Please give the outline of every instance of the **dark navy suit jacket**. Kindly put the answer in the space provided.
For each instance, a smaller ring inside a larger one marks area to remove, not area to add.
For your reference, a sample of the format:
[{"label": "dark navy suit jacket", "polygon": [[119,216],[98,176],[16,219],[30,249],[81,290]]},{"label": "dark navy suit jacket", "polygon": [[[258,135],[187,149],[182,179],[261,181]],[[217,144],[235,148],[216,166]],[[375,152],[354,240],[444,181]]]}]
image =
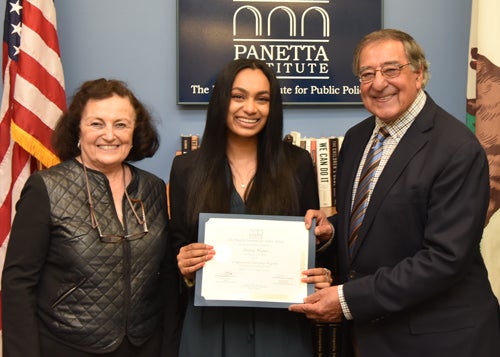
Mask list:
[{"label": "dark navy suit jacket", "polygon": [[[489,197],[488,163],[484,151],[475,136],[467,127],[438,106],[427,96],[426,104],[397,146],[381,174],[373,192],[352,258],[348,254],[347,241],[350,209],[354,179],[365,147],[374,129],[376,119],[372,116],[347,131],[340,153],[337,180],[337,215],[330,218],[335,227],[335,256],[339,281],[344,283],[344,295],[354,320],[345,324],[345,338],[352,338],[349,334],[354,331],[361,356],[440,356],[500,356],[498,302],[492,292],[479,248]],[[349,348],[344,348],[345,355],[349,355]]]}]

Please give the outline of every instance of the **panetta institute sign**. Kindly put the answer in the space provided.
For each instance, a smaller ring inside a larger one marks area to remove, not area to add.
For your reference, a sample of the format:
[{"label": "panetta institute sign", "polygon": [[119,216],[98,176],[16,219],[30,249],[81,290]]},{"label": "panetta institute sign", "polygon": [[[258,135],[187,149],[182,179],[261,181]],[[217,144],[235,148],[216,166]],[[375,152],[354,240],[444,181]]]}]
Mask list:
[{"label": "panetta institute sign", "polygon": [[276,0],[272,1],[256,0],[178,0],[178,104],[204,104],[208,102],[217,73],[230,60],[240,58],[255,58],[265,61],[275,72],[280,81],[284,102],[288,104],[360,104],[359,82],[352,72],[352,54],[357,43],[365,34],[382,27],[382,0]]}]

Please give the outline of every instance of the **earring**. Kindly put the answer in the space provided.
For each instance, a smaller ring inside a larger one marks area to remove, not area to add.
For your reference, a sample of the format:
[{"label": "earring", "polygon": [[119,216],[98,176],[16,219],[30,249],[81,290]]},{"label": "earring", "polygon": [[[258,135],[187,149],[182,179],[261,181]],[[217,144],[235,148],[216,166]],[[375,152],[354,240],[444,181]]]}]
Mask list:
[{"label": "earring", "polygon": [[81,147],[80,138],[77,143],[77,147],[80,151],[81,149]]}]

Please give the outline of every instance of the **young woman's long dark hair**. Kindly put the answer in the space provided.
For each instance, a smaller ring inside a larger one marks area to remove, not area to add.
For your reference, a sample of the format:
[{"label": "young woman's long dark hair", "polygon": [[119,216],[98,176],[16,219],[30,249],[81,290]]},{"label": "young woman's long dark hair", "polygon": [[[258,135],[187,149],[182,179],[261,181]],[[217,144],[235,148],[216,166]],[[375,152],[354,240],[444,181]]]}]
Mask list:
[{"label": "young woman's long dark hair", "polygon": [[273,71],[263,61],[252,59],[239,59],[231,62],[221,72],[218,77],[209,103],[205,128],[197,155],[197,162],[192,174],[188,189],[189,195],[187,204],[190,222],[197,222],[199,212],[222,213],[229,213],[232,184],[232,180],[227,177],[228,163],[226,153],[228,131],[226,122],[231,98],[232,85],[236,76],[241,70],[249,68],[262,71],[270,82],[270,109],[266,125],[258,135],[257,169],[251,190],[246,194],[246,205],[251,214],[294,215],[299,214],[299,202],[295,188],[293,170],[294,163],[288,158],[283,146],[283,109],[280,87]]}]

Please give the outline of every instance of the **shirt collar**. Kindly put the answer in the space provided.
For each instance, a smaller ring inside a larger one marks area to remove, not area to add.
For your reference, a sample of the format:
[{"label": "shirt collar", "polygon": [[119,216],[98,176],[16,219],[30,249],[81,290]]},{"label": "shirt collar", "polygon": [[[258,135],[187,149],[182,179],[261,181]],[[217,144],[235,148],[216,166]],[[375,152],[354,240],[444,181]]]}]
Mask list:
[{"label": "shirt collar", "polygon": [[378,132],[381,127],[385,127],[389,133],[391,137],[397,141],[399,141],[403,135],[404,135],[424,106],[427,98],[425,92],[420,89],[414,101],[406,111],[397,119],[392,123],[389,126],[377,117],[376,118],[376,124],[374,129],[374,133],[378,133]]}]

